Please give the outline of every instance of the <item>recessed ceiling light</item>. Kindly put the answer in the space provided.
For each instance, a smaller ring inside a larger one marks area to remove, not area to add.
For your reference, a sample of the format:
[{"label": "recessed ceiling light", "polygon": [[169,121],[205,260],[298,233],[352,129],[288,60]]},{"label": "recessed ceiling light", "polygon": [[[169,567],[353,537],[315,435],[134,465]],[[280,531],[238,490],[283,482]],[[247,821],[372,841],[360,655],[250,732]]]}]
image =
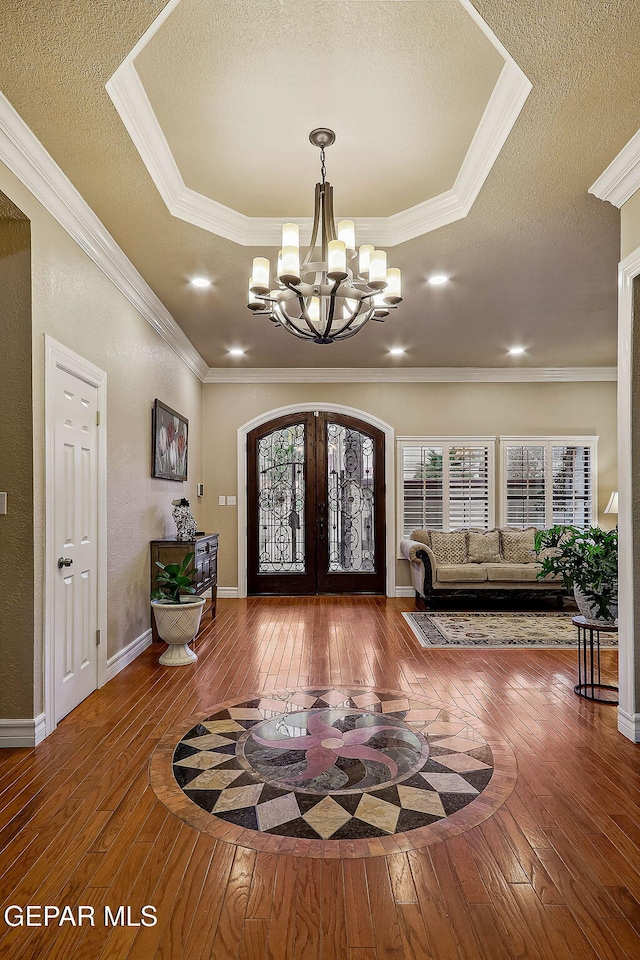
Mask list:
[{"label": "recessed ceiling light", "polygon": [[192,286],[199,288],[206,288],[210,286],[212,282],[208,279],[203,277],[193,277],[190,282]]},{"label": "recessed ceiling light", "polygon": [[427,281],[432,285],[441,285],[447,283],[449,279],[449,277],[445,275],[441,274],[437,274],[430,277]]},{"label": "recessed ceiling light", "polygon": [[509,355],[516,356],[521,355],[525,353],[525,347],[521,346],[514,346],[508,349]]},{"label": "recessed ceiling light", "polygon": [[228,353],[232,356],[244,356],[245,354],[245,350],[241,348],[230,348]]},{"label": "recessed ceiling light", "polygon": [[404,348],[400,347],[394,347],[389,350],[390,355],[397,356],[404,355],[406,351],[405,350]]}]

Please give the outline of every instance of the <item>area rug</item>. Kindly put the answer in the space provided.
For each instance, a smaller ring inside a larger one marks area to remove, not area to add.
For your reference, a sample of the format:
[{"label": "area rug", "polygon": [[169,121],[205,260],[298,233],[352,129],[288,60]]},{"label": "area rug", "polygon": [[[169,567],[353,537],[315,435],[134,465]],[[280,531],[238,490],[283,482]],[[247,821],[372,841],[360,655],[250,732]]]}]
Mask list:
[{"label": "area rug", "polygon": [[[512,648],[521,647],[534,647],[543,649],[577,648],[577,629],[572,623],[573,614],[560,612],[540,612],[440,613],[406,612],[402,613],[422,647],[448,647],[452,646],[465,648],[488,647]],[[599,635],[602,648],[617,648],[617,634],[603,634]]]},{"label": "area rug", "polygon": [[486,819],[504,802],[515,784],[516,764],[510,748],[492,729],[454,707],[407,692],[364,688],[327,687],[320,689],[299,688],[261,694],[215,706],[205,715],[186,721],[163,738],[151,760],[151,783],[158,797],[177,816],[195,828],[226,841],[266,851],[304,856],[343,857],[386,855],[418,847],[455,835]]}]

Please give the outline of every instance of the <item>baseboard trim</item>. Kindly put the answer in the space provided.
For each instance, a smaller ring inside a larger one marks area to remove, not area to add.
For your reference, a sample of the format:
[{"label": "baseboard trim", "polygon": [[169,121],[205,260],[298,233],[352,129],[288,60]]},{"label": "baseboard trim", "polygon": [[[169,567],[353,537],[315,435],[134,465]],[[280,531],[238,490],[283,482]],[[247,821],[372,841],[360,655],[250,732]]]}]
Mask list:
[{"label": "baseboard trim", "polygon": [[618,731],[634,743],[640,743],[640,713],[631,714],[619,707],[618,710]]},{"label": "baseboard trim", "polygon": [[106,678],[107,682],[112,679],[127,666],[135,660],[152,642],[152,632],[150,627],[125,647],[107,660],[107,673]]},{"label": "baseboard trim", "polygon": [[44,712],[35,718],[19,719],[0,719],[0,748],[23,748],[36,747],[46,736],[46,718]]},{"label": "baseboard trim", "polygon": [[220,599],[239,599],[239,592],[238,587],[220,587],[220,585],[217,589],[217,597]]},{"label": "baseboard trim", "polygon": [[396,586],[395,595],[396,598],[413,598],[415,595],[415,589],[411,586]]}]

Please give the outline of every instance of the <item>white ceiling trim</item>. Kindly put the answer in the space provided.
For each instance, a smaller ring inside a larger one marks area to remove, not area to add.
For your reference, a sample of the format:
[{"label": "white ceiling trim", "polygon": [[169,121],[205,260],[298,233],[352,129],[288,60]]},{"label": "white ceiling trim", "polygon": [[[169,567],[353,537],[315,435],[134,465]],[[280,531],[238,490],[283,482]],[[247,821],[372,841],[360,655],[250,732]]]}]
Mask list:
[{"label": "white ceiling trim", "polygon": [[[282,218],[249,217],[191,189],[185,183],[135,67],[135,59],[180,1],[176,0],[165,8],[106,84],[106,89],[142,160],[171,215],[236,243],[246,246],[280,246]],[[407,241],[467,216],[519,115],[532,87],[531,83],[468,0],[458,0],[504,58],[505,63],[459,171],[452,189],[389,217],[356,218],[356,225],[361,241],[388,247]],[[309,243],[313,219],[290,214],[290,218],[300,223],[302,244]]]},{"label": "white ceiling trim", "polygon": [[208,369],[206,363],[151,288],[133,265],[93,211],[3,94],[0,93],[0,159],[65,230],[169,345],[190,370],[202,381]]},{"label": "white ceiling trim", "polygon": [[432,382],[487,382],[496,383],[541,382],[602,382],[617,381],[617,367],[527,368],[473,368],[469,367],[431,368],[420,367],[394,368],[313,368],[210,368],[204,378],[204,383],[311,383]]},{"label": "white ceiling trim", "polygon": [[603,200],[607,201],[619,208],[640,188],[640,129],[624,147],[590,188],[588,192]]}]

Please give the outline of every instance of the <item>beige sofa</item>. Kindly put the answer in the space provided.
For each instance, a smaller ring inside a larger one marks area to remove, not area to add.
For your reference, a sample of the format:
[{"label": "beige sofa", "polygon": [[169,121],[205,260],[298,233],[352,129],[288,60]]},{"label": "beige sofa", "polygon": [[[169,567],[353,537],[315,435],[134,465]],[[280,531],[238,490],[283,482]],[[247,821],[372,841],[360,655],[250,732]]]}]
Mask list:
[{"label": "beige sofa", "polygon": [[412,583],[416,591],[416,599],[422,598],[426,602],[441,597],[468,594],[512,595],[519,594],[554,595],[560,607],[566,589],[562,579],[547,576],[543,581],[537,579],[541,559],[534,552],[535,528],[504,527],[490,531],[472,529],[460,530],[449,533],[433,530],[417,530],[401,543],[401,554],[409,561]]}]

